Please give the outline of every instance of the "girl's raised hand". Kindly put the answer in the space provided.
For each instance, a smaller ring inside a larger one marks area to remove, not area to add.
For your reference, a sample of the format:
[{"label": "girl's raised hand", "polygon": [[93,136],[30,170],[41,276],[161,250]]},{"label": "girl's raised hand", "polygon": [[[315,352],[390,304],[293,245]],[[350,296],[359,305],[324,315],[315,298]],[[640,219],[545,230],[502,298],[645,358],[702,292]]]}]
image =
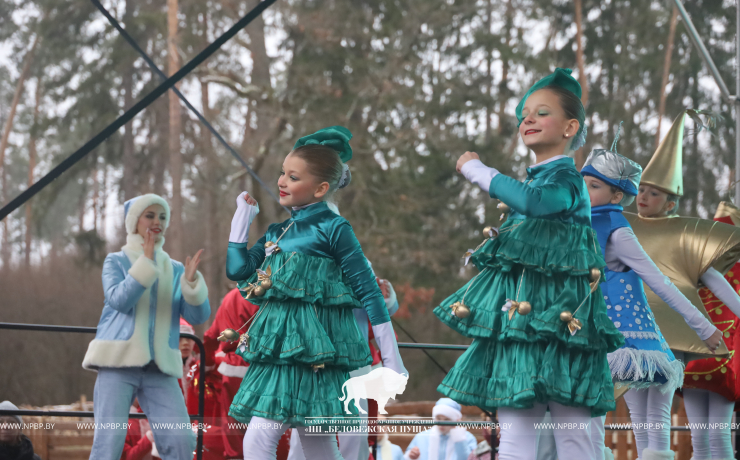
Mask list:
[{"label": "girl's raised hand", "polygon": [[721,331],[718,329],[707,339],[703,341],[713,353],[718,349],[723,336]]},{"label": "girl's raised hand", "polygon": [[248,192],[242,192],[237,198],[237,209],[246,209],[246,205],[253,206],[257,206],[258,204],[254,198],[250,196]]},{"label": "girl's raised hand", "polygon": [[458,160],[456,166],[456,170],[459,174],[461,172],[463,165],[469,161],[474,160],[479,160],[480,158],[478,154],[474,152],[466,151]]},{"label": "girl's raised hand", "polygon": [[185,276],[187,281],[191,282],[191,283],[195,281],[195,275],[198,266],[201,260],[200,257],[204,249],[200,249],[192,258],[188,256],[185,263]]},{"label": "girl's raised hand", "polygon": [[252,206],[257,206],[257,201],[247,193],[246,194],[244,197],[244,199],[247,203],[248,204]]},{"label": "girl's raised hand", "polygon": [[154,256],[155,236],[153,232],[148,228],[144,237],[144,243],[143,247],[144,251],[144,255],[154,261]]}]

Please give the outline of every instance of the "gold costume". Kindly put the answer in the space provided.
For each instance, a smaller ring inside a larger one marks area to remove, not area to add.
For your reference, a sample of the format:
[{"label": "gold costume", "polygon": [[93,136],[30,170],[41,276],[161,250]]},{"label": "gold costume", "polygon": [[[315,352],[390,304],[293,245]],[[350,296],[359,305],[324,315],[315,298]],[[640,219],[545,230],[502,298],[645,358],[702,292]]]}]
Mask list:
[{"label": "gold costume", "polygon": [[[740,229],[726,224],[697,218],[676,216],[659,218],[644,218],[637,215],[625,212],[624,215],[630,223],[634,232],[645,251],[660,269],[704,316],[710,319],[698,294],[699,280],[710,266],[724,274],[740,259]],[[716,353],[712,353],[700,338],[686,323],[683,317],[672,309],[646,285],[644,287],[648,302],[662,333],[671,349],[684,352],[687,361],[709,357],[726,357],[729,352],[723,341]]]},{"label": "gold costume", "polygon": [[[724,274],[740,259],[740,229],[730,225],[698,218],[674,216],[651,218],[625,212],[624,215],[630,223],[638,240],[646,252],[659,268],[706,318],[711,321],[698,292],[701,277],[710,266]],[[640,184],[653,186],[667,193],[682,196],[684,190],[682,172],[682,148],[685,118],[688,114],[696,120],[700,112],[685,109],[676,119],[666,137],[662,140],[643,173]],[[684,352],[686,361],[710,357],[726,357],[729,353],[723,340],[714,354],[686,323],[683,317],[672,309],[645,284],[645,292],[656,321],[671,350]]]}]

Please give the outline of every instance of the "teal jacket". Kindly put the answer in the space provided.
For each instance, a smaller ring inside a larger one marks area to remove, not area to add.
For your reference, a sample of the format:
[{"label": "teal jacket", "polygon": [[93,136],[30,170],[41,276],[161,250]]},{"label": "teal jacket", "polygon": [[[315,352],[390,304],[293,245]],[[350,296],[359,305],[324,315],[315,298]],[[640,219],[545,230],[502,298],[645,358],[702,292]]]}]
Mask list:
[{"label": "teal jacket", "polygon": [[523,183],[503,174],[497,174],[491,181],[489,189],[490,196],[503,202],[512,209],[509,219],[524,219],[528,217],[555,220],[565,223],[591,226],[591,210],[588,192],[582,176],[575,167],[573,159],[565,157],[540,165],[527,168],[527,177]]},{"label": "teal jacket", "polygon": [[389,322],[390,318],[385,302],[372,270],[348,221],[330,210],[325,202],[320,202],[292,212],[290,218],[282,223],[269,225],[267,232],[249,250],[246,243],[229,243],[227,254],[226,272],[228,278],[234,281],[242,281],[248,279],[262,264],[265,258],[265,242],[270,241],[275,242],[280,238],[278,245],[282,251],[287,253],[294,252],[314,257],[324,258],[333,260],[343,273],[347,284],[351,287],[356,297],[362,304],[373,326]]}]

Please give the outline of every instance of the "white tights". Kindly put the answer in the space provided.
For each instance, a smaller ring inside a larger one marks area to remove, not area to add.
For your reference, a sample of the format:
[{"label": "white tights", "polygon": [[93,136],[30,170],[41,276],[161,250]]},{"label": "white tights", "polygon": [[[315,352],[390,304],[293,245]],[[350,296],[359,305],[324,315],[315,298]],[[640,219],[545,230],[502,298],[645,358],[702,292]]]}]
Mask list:
[{"label": "white tights", "polygon": [[542,423],[548,405],[551,413],[558,458],[565,459],[594,460],[595,456],[590,437],[589,424],[591,420],[590,409],[583,407],[571,407],[552,402],[547,404],[535,403],[531,409],[498,408],[498,420],[502,427],[499,449],[499,460],[535,460],[537,456],[537,436],[538,424]]},{"label": "white tights", "polygon": [[[275,460],[278,443],[288,426],[275,421],[259,417],[253,417],[250,422],[243,441],[244,460]],[[300,437],[305,457],[309,459],[336,460],[343,460],[338,448],[335,434],[307,434],[305,427],[298,427],[297,432]]]},{"label": "white tights", "polygon": [[670,391],[664,394],[655,385],[645,389],[631,389],[623,396],[629,409],[639,459],[643,457],[643,452],[646,448],[657,451],[670,451],[670,430],[671,424],[670,411],[674,392]]},{"label": "white tights", "polygon": [[606,416],[592,418],[591,425],[591,438],[593,445],[596,459],[601,460],[605,459],[605,452],[606,448],[605,441],[605,420]]},{"label": "white tights", "polygon": [[[734,458],[731,440],[730,424],[735,403],[716,393],[701,389],[684,389],[683,393],[686,412],[691,428],[693,455],[695,460],[722,460]],[[716,426],[710,427],[713,423]]]}]

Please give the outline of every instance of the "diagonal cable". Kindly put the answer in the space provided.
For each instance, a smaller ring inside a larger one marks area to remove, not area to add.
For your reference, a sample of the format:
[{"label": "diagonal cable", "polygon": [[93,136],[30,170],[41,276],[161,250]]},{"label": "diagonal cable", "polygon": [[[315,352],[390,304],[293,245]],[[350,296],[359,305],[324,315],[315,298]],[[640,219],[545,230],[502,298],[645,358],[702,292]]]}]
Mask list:
[{"label": "diagonal cable", "polygon": [[[203,124],[218,140],[242,165],[273,198],[279,203],[279,199],[274,193],[262,180],[257,174],[246,162],[241,156],[216,130],[208,121],[187,99],[175,85],[171,89],[180,99],[197,117]],[[126,41],[137,51],[154,73],[156,73],[162,80],[166,80],[167,76],[154,62],[123,27],[120,24],[104,7],[99,0],[90,0],[117,30]],[[282,206],[286,211],[290,212],[287,207]]]},{"label": "diagonal cable", "polygon": [[174,74],[149,93],[137,103],[100,132],[85,144],[23,192],[0,209],[0,221],[23,204],[78,162],[109,137],[168,90],[219,49],[224,43],[230,39],[257,17],[267,8],[277,1],[275,0],[263,0],[254,8],[228,30],[187,63]]}]

